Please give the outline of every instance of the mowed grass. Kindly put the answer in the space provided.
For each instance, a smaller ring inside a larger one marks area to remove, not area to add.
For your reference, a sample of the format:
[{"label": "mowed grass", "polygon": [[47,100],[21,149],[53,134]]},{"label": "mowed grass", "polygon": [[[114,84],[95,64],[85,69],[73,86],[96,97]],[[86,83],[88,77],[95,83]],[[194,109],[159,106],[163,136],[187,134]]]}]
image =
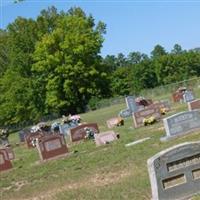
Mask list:
[{"label": "mowed grass", "polygon": [[[200,140],[200,132],[196,132],[168,142],[161,143],[159,138],[165,135],[162,120],[151,126],[134,129],[132,118],[127,118],[124,126],[114,128],[114,131],[120,133],[120,139],[110,144],[100,147],[96,147],[93,141],[83,141],[78,143],[72,144],[67,140],[68,145],[70,152],[69,156],[61,159],[49,161],[44,163],[40,163],[38,153],[36,149],[27,149],[26,145],[15,146],[15,143],[19,141],[17,134],[11,134],[10,140],[17,158],[13,162],[13,169],[9,171],[0,174],[0,200],[47,199],[68,200],[66,199],[89,200],[98,199],[102,200],[113,199],[131,199],[138,200],[151,199],[151,190],[147,168],[147,159],[151,157],[160,151],[174,145],[188,141],[195,141]],[[97,122],[101,131],[109,130],[106,125],[106,120],[117,115],[120,110],[126,108],[125,104],[120,104],[81,115],[82,119],[87,122]],[[171,115],[180,111],[187,110],[186,104],[173,104],[171,112],[166,115]],[[151,137],[151,139],[139,144],[129,147],[125,147],[126,144],[146,137]],[[198,195],[194,199],[200,199]]]}]

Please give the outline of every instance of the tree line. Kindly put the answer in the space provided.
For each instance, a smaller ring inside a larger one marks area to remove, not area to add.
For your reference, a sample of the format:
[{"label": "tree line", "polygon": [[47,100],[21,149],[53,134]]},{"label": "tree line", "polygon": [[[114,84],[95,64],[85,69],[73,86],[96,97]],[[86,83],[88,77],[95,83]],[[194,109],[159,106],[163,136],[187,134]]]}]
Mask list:
[{"label": "tree line", "polygon": [[0,125],[12,125],[28,121],[37,122],[43,116],[54,113],[61,115],[63,114],[84,112],[88,104],[93,109],[92,105],[97,101],[101,99],[122,95],[137,94],[144,88],[152,88],[157,86],[179,81],[200,75],[200,56],[199,49],[187,50],[183,50],[180,45],[175,44],[171,52],[167,52],[161,45],[156,45],[152,51],[150,56],[140,52],[130,52],[127,57],[121,53],[117,55],[107,55],[104,59],[100,54],[106,32],[106,25],[100,21],[96,23],[92,15],[87,16],[81,8],[72,8],[66,12],[62,11],[58,12],[55,6],[42,11],[36,19],[29,19],[21,17],[16,18],[14,22],[10,23],[5,30],[0,30]]}]

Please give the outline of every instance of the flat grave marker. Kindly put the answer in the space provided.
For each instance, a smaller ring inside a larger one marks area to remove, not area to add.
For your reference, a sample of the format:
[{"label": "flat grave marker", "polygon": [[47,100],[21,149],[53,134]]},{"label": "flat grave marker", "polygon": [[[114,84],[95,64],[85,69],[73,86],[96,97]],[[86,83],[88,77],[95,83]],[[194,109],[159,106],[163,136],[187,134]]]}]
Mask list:
[{"label": "flat grave marker", "polygon": [[188,102],[188,110],[190,111],[198,109],[200,109],[200,99],[196,99],[198,100],[195,100]]},{"label": "flat grave marker", "polygon": [[95,134],[95,142],[97,146],[105,145],[106,144],[118,139],[116,133],[113,131],[105,131],[107,132],[102,132],[98,134]]},{"label": "flat grave marker", "polygon": [[180,144],[167,149],[160,152],[149,159],[148,158],[147,165],[150,179],[152,194],[152,200],[168,200],[177,199],[182,200],[190,197],[197,193],[200,193],[200,142],[188,142],[186,143]]},{"label": "flat grave marker", "polygon": [[8,170],[12,168],[12,164],[9,157],[8,152],[5,148],[1,148],[3,149],[0,149],[0,172],[3,171]]},{"label": "flat grave marker", "polygon": [[45,136],[42,138],[38,140],[37,145],[36,144],[39,154],[41,160],[44,161],[62,156],[67,155],[68,151],[68,149],[66,145],[65,140],[63,135],[60,135],[56,134],[58,135],[53,135]]},{"label": "flat grave marker", "polygon": [[144,125],[143,123],[143,119],[146,118],[148,118],[152,116],[155,117],[156,120],[158,120],[161,118],[160,109],[158,107],[152,106],[150,106],[148,107],[143,110],[133,113],[133,115],[134,127],[136,128],[140,127]]},{"label": "flat grave marker", "polygon": [[85,128],[87,127],[93,131],[93,132],[98,133],[99,133],[99,129],[97,124],[95,123],[85,123],[87,124],[83,124],[71,129],[70,130],[70,136],[71,142],[76,142],[82,140],[84,140],[86,135],[86,131]]},{"label": "flat grave marker", "polygon": [[160,139],[163,141],[167,140],[190,133],[196,130],[200,130],[200,112],[196,110],[192,111],[187,111],[178,113],[163,119],[165,131],[166,131],[166,136]]}]

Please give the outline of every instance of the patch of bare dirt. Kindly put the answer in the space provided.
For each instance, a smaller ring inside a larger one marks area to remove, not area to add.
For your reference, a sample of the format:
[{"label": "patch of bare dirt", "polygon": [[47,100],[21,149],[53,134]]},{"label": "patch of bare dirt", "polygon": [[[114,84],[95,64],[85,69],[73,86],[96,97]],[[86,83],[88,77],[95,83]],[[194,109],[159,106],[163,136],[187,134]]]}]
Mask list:
[{"label": "patch of bare dirt", "polygon": [[[125,171],[124,169],[124,171],[120,171],[104,173],[97,173],[95,174],[91,177],[86,180],[82,180],[78,182],[70,184],[68,183],[59,188],[50,189],[50,190],[40,194],[36,197],[34,197],[26,198],[26,199],[27,200],[53,200],[55,195],[62,192],[73,189],[74,190],[81,188],[96,187],[102,187],[110,184],[114,184],[119,182],[123,179],[131,175],[131,174],[130,170]],[[25,199],[20,199],[21,200],[25,200]],[[22,185],[21,182],[20,185]],[[17,200],[16,197],[15,200]]]}]

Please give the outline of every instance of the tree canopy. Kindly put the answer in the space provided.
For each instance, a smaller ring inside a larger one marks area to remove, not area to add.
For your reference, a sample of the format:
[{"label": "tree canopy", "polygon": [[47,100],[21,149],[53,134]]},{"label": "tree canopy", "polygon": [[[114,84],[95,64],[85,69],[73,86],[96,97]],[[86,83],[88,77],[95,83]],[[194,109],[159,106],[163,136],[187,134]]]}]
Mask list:
[{"label": "tree canopy", "polygon": [[92,15],[86,15],[84,11],[78,7],[72,8],[66,12],[64,11],[58,12],[54,6],[44,10],[34,19],[28,19],[21,17],[17,17],[14,22],[10,23],[5,30],[0,30],[0,122],[0,126],[22,123],[27,121],[36,122],[43,116],[55,113],[59,115],[80,112],[84,112],[88,104],[94,104],[99,100],[105,98],[114,97],[119,95],[138,94],[143,88],[152,88],[157,86],[179,81],[200,75],[200,54],[199,47],[188,51],[183,49],[179,44],[175,44],[171,52],[167,52],[164,47],[158,44],[153,49],[150,56],[138,51],[132,51],[127,56],[122,53],[115,55],[108,55],[104,58],[100,56],[101,50],[106,32],[106,26],[102,21],[96,22]]}]

